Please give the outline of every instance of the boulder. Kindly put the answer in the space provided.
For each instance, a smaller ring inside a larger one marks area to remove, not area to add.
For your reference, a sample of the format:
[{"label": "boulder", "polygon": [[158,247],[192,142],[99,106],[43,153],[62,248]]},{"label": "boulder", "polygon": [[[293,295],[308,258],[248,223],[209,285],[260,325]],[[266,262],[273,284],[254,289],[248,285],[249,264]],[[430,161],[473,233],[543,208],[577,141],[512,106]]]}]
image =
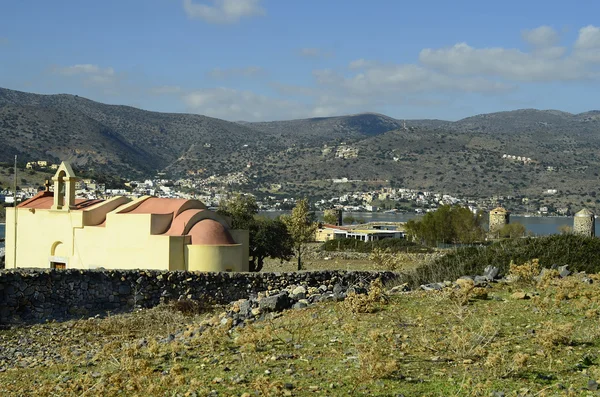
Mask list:
[{"label": "boulder", "polygon": [[280,311],[290,308],[292,304],[292,301],[286,293],[279,293],[279,294],[263,298],[259,302],[259,308],[265,312]]},{"label": "boulder", "polygon": [[487,266],[486,268],[485,266],[484,272],[482,276],[486,278],[491,281],[492,280],[496,279],[499,273],[499,268],[494,266]]}]

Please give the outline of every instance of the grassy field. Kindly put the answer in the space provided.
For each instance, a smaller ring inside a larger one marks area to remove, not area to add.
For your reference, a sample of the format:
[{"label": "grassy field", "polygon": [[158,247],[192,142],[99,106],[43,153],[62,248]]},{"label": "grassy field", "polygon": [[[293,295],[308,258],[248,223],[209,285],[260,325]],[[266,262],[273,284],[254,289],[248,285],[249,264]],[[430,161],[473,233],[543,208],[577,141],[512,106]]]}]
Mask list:
[{"label": "grassy field", "polygon": [[413,292],[393,294],[375,285],[368,296],[351,296],[342,302],[321,303],[303,310],[291,310],[239,328],[219,327],[221,309],[203,314],[183,314],[174,306],[164,306],[122,315],[32,326],[0,331],[0,396],[115,396],[303,396],[307,395],[340,396],[366,395],[377,396],[479,396],[502,395],[513,396],[598,395],[596,380],[600,380],[600,275],[559,278],[556,272],[549,272],[537,282],[532,279],[531,264],[512,269],[521,278],[512,284],[496,284],[491,288],[476,288],[469,282],[462,283],[461,287],[434,292]]},{"label": "grassy field", "polygon": [[[375,270],[409,271],[428,262],[432,258],[439,255],[394,253],[395,262],[393,268],[373,260],[373,257],[366,253],[358,253],[350,251],[344,252],[326,252],[320,251],[322,243],[310,243],[302,260],[302,268],[309,271],[330,270],[368,271]],[[266,258],[264,264],[262,271],[269,272],[288,272],[297,270],[297,262],[295,258],[289,261],[282,261],[278,259],[274,259]]]}]

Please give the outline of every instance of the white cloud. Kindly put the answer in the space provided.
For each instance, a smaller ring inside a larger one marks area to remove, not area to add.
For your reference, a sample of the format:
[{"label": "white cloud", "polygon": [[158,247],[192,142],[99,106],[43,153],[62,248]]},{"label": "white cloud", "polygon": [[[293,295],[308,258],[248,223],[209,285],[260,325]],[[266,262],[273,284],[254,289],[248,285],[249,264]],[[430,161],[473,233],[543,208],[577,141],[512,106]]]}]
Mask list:
[{"label": "white cloud", "polygon": [[600,27],[590,25],[580,29],[578,38],[575,44],[575,48],[574,52],[575,56],[582,60],[582,61],[596,64],[600,63]]},{"label": "white cloud", "polygon": [[359,69],[361,69],[374,66],[378,64],[378,61],[368,60],[362,58],[350,62],[348,67],[352,70]]},{"label": "white cloud", "polygon": [[329,58],[333,56],[333,52],[326,50],[318,48],[313,48],[315,47],[310,48],[306,47],[308,48],[302,48],[298,51],[298,55],[305,58],[320,59]]},{"label": "white cloud", "polygon": [[559,35],[552,27],[546,26],[541,26],[535,29],[523,30],[521,33],[523,40],[535,47],[549,47],[554,46],[558,43],[559,39]]},{"label": "white cloud", "polygon": [[179,94],[183,91],[181,87],[180,86],[162,85],[164,86],[153,87],[149,89],[149,93],[153,95],[170,95]]},{"label": "white cloud", "polygon": [[[513,81],[526,82],[553,81],[581,80],[598,77],[597,71],[586,61],[584,56],[575,52],[565,57],[566,50],[561,47],[549,47],[529,53],[515,49],[497,48],[487,48],[479,49],[472,47],[465,43],[460,43],[448,48],[422,50],[419,56],[420,62],[425,66],[450,75],[463,75],[470,76],[477,75],[495,77]],[[593,40],[583,40],[586,46]],[[577,42],[581,41],[581,34]]]},{"label": "white cloud", "polygon": [[225,69],[217,68],[213,69],[207,74],[211,77],[217,79],[225,79],[241,77],[251,77],[263,74],[265,72],[262,68],[255,66],[248,66],[250,67]]},{"label": "white cloud", "polygon": [[246,121],[262,121],[266,120],[295,118],[304,116],[309,113],[306,106],[294,101],[283,99],[274,98],[257,94],[252,92],[220,87],[212,89],[198,90],[187,94],[182,97],[187,109],[192,112],[233,121],[245,120]]},{"label": "white cloud", "polygon": [[579,30],[579,35],[575,43],[575,47],[578,49],[596,49],[600,48],[600,27],[596,27],[592,25],[587,25],[589,26],[584,27]]},{"label": "white cloud", "polygon": [[114,69],[110,67],[104,69],[96,65],[90,64],[76,64],[76,65],[58,68],[56,70],[58,73],[69,76],[72,75],[84,74],[91,75],[114,76]]},{"label": "white cloud", "polygon": [[[569,46],[559,46],[560,36],[552,27],[543,26],[521,32],[523,40],[529,46],[527,50],[500,47],[486,48],[476,48],[462,42],[445,48],[424,48],[419,55],[419,61],[414,63],[386,63],[359,57],[340,69],[322,69],[313,71],[313,84],[306,85],[270,84],[277,94],[273,96],[261,95],[251,92],[225,88],[198,91],[185,96],[184,100],[190,110],[231,120],[264,120],[327,116],[372,111],[382,111],[405,106],[416,107],[448,106],[463,95],[478,95],[482,96],[503,95],[517,90],[521,84],[544,82],[563,82],[600,80],[600,28],[590,25],[580,29],[576,40]],[[245,74],[244,69],[233,69],[229,71],[215,70],[211,74],[216,77]],[[308,48],[301,50],[301,54],[308,57],[318,57],[323,53],[321,49]]]},{"label": "white cloud", "polygon": [[117,79],[115,71],[112,67],[103,68],[97,65],[91,64],[77,64],[72,66],[60,67],[55,67],[53,70],[54,73],[65,76],[82,78],[85,84],[94,85],[110,85],[115,83]]},{"label": "white cloud", "polygon": [[210,5],[203,3],[197,3],[192,0],[183,0],[183,6],[186,13],[190,18],[198,18],[211,23],[233,23],[238,22],[241,18],[255,16],[260,16],[265,15],[265,11],[260,4],[261,0],[213,0],[209,1]]},{"label": "white cloud", "polygon": [[347,95],[378,95],[394,93],[415,93],[449,91],[485,93],[496,92],[504,92],[515,88],[510,84],[486,79],[479,77],[459,77],[451,76],[428,69],[415,64],[399,64],[379,65],[375,64],[348,76],[329,70],[314,71],[314,74],[317,84],[342,91]]}]

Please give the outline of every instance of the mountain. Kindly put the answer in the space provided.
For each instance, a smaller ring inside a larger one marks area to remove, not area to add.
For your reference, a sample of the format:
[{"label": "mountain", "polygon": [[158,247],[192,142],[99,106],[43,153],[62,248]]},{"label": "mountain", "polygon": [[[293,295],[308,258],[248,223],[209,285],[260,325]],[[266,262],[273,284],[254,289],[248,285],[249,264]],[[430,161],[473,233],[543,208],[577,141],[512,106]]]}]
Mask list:
[{"label": "mountain", "polygon": [[72,95],[40,95],[0,89],[0,137],[3,143],[0,153],[0,161],[9,161],[15,153],[27,160],[47,159],[52,161],[67,160],[80,167],[93,167],[126,174],[150,174],[159,170],[171,170],[175,172],[204,169],[209,172],[233,169],[228,163],[232,159],[245,164],[264,156],[265,151],[277,146],[276,142],[269,140],[258,145],[263,135],[254,130],[239,124],[199,115],[150,112],[126,106],[107,105]]},{"label": "mountain", "polygon": [[[549,189],[557,189],[559,202],[595,205],[600,165],[600,110],[575,114],[554,110],[527,109],[478,115],[452,122],[441,120],[400,120],[374,113],[270,122],[230,122],[199,115],[150,112],[126,106],[107,105],[72,95],[40,95],[0,89],[0,161],[9,162],[17,153],[23,161],[43,159],[54,161],[69,160],[80,168],[92,168],[131,177],[152,175],[159,170],[176,177],[194,171],[203,177],[241,173],[248,178],[246,189],[268,193],[323,196],[366,188],[392,185],[471,196],[511,195],[542,196]],[[349,178],[354,187],[344,183],[332,184],[331,179]],[[508,159],[503,155],[531,158],[530,162]]]}]

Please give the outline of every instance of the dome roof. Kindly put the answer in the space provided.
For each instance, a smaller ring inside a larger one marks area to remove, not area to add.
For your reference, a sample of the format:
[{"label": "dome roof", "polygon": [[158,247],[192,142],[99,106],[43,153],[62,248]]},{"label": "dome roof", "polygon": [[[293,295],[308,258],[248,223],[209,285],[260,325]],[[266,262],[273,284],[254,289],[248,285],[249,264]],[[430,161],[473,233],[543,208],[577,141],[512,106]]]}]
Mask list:
[{"label": "dome roof", "polygon": [[497,207],[490,212],[495,213],[508,213],[508,212],[505,208],[501,207]]},{"label": "dome roof", "polygon": [[583,208],[583,209],[576,213],[575,216],[580,217],[589,217],[594,215],[594,213],[589,210],[585,208]]},{"label": "dome roof", "polygon": [[191,236],[191,245],[234,245],[236,243],[227,229],[219,222],[211,219],[203,219],[194,225],[187,234]]}]

